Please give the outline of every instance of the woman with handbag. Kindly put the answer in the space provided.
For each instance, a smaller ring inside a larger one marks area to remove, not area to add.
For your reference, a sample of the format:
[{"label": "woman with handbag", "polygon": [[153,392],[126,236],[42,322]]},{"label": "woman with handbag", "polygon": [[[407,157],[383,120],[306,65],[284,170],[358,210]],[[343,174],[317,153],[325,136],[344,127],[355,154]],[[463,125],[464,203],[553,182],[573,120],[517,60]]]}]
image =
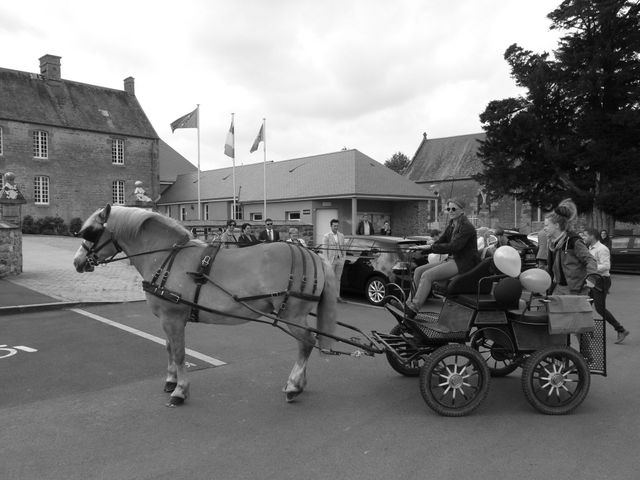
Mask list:
[{"label": "woman with handbag", "polygon": [[593,282],[588,279],[588,275],[597,274],[597,264],[580,235],[570,230],[570,226],[577,216],[577,207],[571,199],[565,199],[553,211],[546,216],[544,230],[548,240],[548,260],[547,267],[553,281],[551,294],[560,295],[588,295],[589,288],[593,287]]}]

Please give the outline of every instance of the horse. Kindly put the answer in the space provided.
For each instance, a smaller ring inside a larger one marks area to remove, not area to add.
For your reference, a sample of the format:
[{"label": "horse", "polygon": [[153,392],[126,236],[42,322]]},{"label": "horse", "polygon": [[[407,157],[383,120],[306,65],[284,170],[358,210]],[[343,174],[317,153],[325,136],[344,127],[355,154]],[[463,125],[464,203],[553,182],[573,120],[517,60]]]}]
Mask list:
[{"label": "horse", "polygon": [[[298,342],[298,356],[283,390],[289,403],[305,389],[307,360],[315,347],[326,353],[330,349],[335,328],[338,294],[333,270],[326,259],[303,247],[282,242],[260,244],[244,248],[219,248],[220,244],[209,244],[194,238],[179,222],[158,213],[133,207],[107,205],[92,214],[83,224],[77,235],[84,240],[72,260],[79,273],[93,271],[95,266],[124,258],[132,263],[143,278],[146,301],[154,315],[160,319],[166,336],[166,347],[169,359],[164,391],[171,394],[167,406],[181,406],[188,397],[190,385],[185,368],[185,326],[190,320],[210,324],[238,325],[252,320],[275,324],[280,321],[287,327],[278,326],[292,335]],[[317,329],[307,326],[307,318],[315,306],[317,310]],[[263,320],[265,316],[274,322]]]}]

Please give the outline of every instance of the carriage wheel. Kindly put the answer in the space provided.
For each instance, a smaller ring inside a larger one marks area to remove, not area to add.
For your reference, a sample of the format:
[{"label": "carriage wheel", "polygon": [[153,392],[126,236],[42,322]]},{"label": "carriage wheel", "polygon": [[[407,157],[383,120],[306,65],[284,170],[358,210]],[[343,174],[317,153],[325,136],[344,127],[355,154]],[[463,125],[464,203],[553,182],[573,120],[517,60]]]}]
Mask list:
[{"label": "carriage wheel", "polygon": [[570,413],[582,403],[588,393],[590,385],[590,373],[582,355],[575,350],[567,346],[550,346],[533,353],[525,363],[522,378],[522,385],[526,398],[532,406],[542,413],[550,415],[558,415]]},{"label": "carriage wheel", "polygon": [[[391,352],[387,351],[386,353],[387,361],[394,370],[399,373],[406,376],[415,377],[419,375],[421,367],[424,365],[425,361],[424,357],[420,356],[406,362],[401,361]],[[404,327],[398,324],[391,329],[390,335],[400,336],[402,333],[406,337],[411,338],[415,337]],[[396,347],[396,350],[400,353],[405,353],[409,356],[416,352],[411,345],[406,344],[401,347]]]},{"label": "carriage wheel", "polygon": [[502,377],[508,375],[517,369],[520,363],[516,361],[516,356],[511,339],[503,332],[496,329],[492,329],[491,334],[498,334],[497,340],[487,338],[481,330],[475,333],[470,342],[470,346],[479,352],[486,361],[491,377]]},{"label": "carriage wheel", "polygon": [[482,356],[475,350],[465,345],[452,344],[441,347],[427,357],[426,361],[420,372],[420,389],[425,402],[437,413],[444,416],[463,416],[469,414],[481,404],[488,394],[490,377],[489,370]]}]

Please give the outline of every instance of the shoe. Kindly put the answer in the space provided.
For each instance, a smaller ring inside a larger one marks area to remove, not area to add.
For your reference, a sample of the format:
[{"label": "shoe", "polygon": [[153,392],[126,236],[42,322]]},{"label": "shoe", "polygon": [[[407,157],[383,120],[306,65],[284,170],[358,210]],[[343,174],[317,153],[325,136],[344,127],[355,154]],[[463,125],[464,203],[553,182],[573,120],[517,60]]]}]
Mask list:
[{"label": "shoe", "polygon": [[417,316],[418,312],[414,305],[409,303],[406,303],[404,312],[406,317],[410,319],[414,319]]},{"label": "shoe", "polygon": [[624,330],[622,331],[617,333],[617,339],[615,342],[615,344],[621,344],[624,340],[629,334],[630,332],[626,330]]}]

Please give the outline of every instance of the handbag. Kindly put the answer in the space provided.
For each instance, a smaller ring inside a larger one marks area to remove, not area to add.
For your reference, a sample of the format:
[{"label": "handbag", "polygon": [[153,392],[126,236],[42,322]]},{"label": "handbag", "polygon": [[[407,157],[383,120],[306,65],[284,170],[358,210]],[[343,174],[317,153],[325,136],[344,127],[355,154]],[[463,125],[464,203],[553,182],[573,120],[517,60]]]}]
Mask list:
[{"label": "handbag", "polygon": [[593,311],[588,296],[576,295],[553,295],[548,297],[545,302],[547,309],[549,320],[549,334],[580,334],[594,331],[594,324]]}]

